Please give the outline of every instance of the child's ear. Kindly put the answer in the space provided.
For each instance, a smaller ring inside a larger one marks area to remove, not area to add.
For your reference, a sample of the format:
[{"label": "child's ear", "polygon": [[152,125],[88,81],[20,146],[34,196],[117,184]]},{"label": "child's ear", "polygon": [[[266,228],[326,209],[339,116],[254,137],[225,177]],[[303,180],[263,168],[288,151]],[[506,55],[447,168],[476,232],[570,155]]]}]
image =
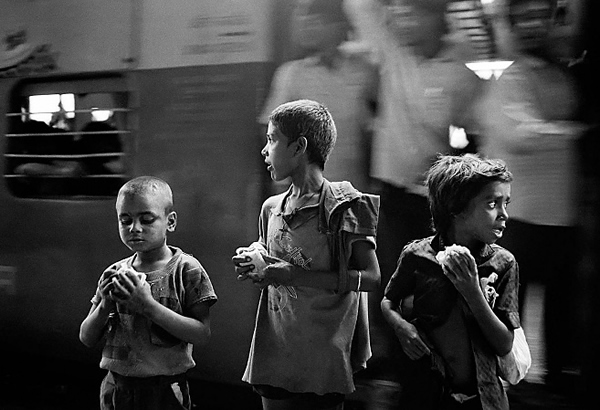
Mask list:
[{"label": "child's ear", "polygon": [[305,152],[306,152],[308,143],[307,139],[304,137],[299,137],[296,142],[297,142],[297,148],[296,153],[301,154]]},{"label": "child's ear", "polygon": [[177,224],[177,215],[175,211],[171,211],[167,217],[167,231],[170,232],[174,232]]}]

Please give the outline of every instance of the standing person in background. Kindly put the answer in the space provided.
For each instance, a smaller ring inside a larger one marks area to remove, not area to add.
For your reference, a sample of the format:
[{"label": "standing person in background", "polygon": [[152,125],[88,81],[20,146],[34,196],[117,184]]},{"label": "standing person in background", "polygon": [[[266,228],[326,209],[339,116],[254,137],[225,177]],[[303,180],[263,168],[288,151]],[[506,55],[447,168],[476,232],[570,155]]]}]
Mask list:
[{"label": "standing person in background", "polygon": [[[377,192],[381,194],[381,211],[378,252],[383,282],[387,281],[393,271],[402,248],[411,240],[428,236],[431,232],[431,216],[428,208],[424,180],[425,174],[438,154],[453,152],[450,142],[450,126],[464,129],[468,135],[478,133],[473,108],[483,90],[484,82],[465,66],[468,46],[455,40],[446,21],[447,0],[351,0],[350,9],[363,37],[374,47],[379,64],[380,76],[378,111],[373,138],[371,162],[371,176],[380,183]],[[383,362],[389,362],[385,346],[378,346]],[[375,316],[380,322],[384,324],[381,316]],[[384,325],[375,328],[386,329]],[[385,344],[386,337],[380,340]]]},{"label": "standing person in background", "polygon": [[322,104],[307,99],[283,104],[275,109],[269,118],[266,146],[261,151],[272,179],[276,181],[292,180],[287,191],[269,198],[264,202],[259,217],[258,241],[247,247],[238,248],[232,259],[239,280],[249,280],[262,289],[248,362],[243,378],[261,396],[264,410],[285,410],[342,409],[345,396],[355,390],[353,373],[364,368],[371,355],[366,294],[380,288],[380,274],[375,250],[379,197],[359,192],[348,182],[331,182],[323,177],[323,169],[336,140],[336,127],[331,115]]},{"label": "standing person in background", "polygon": [[309,99],[318,101],[325,105],[336,120],[338,135],[335,151],[330,156],[324,174],[329,180],[348,180],[359,190],[370,191],[369,168],[372,120],[376,104],[377,70],[369,60],[368,54],[361,50],[353,49],[347,41],[353,29],[346,13],[343,0],[302,0],[297,2],[292,15],[293,38],[297,45],[309,54],[306,57],[284,63],[276,70],[259,122],[266,127],[269,116],[273,109],[286,102],[301,99]]},{"label": "standing person in background", "polygon": [[515,177],[510,228],[501,244],[512,251],[519,261],[521,274],[521,307],[527,303],[526,294],[529,284],[538,283],[544,286],[544,311],[546,383],[553,388],[566,388],[565,371],[574,364],[574,335],[577,331],[575,313],[578,255],[577,205],[579,165],[576,143],[584,129],[582,124],[574,121],[578,106],[575,80],[567,68],[555,59],[549,43],[555,0],[506,0],[507,19],[511,43],[508,57],[515,62],[490,86],[488,97],[483,105],[484,136],[481,150],[486,156],[503,158]]}]

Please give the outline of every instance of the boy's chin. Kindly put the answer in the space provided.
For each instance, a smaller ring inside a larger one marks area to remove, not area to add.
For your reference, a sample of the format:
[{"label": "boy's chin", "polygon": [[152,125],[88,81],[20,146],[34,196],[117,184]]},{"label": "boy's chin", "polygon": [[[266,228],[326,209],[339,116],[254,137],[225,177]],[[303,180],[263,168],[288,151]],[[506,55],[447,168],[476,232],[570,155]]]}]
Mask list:
[{"label": "boy's chin", "polygon": [[289,177],[280,177],[273,173],[271,173],[271,178],[273,182],[278,183],[284,183],[288,182]]},{"label": "boy's chin", "polygon": [[140,243],[141,244],[136,244],[126,243],[126,245],[131,251],[136,252],[146,252],[152,248],[151,246],[148,246],[148,244],[144,244]]},{"label": "boy's chin", "polygon": [[491,235],[491,242],[489,243],[494,243],[499,240],[503,237],[503,231],[498,231],[494,230],[493,235],[492,237]]}]

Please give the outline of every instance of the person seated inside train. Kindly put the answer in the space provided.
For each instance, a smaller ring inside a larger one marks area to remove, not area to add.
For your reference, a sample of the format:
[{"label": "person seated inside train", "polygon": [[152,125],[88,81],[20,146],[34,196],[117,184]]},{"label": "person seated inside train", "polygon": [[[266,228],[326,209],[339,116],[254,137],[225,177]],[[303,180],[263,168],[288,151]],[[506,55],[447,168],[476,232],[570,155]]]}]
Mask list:
[{"label": "person seated inside train", "polygon": [[86,155],[95,154],[107,154],[104,156],[92,157],[88,157],[83,160],[83,166],[86,173],[90,175],[109,174],[119,174],[124,172],[124,164],[120,155],[123,151],[123,149],[119,134],[115,132],[118,129],[106,121],[90,121],[81,129],[81,133],[76,142],[76,149],[78,153]]},{"label": "person seated inside train", "polygon": [[15,126],[13,133],[21,135],[17,138],[10,139],[7,152],[11,154],[32,155],[15,163],[11,173],[17,174],[35,176],[80,176],[85,172],[78,161],[65,158],[48,158],[47,155],[55,155],[66,156],[75,154],[75,143],[72,135],[65,133],[62,129],[53,127],[42,121],[32,120],[27,120]]}]

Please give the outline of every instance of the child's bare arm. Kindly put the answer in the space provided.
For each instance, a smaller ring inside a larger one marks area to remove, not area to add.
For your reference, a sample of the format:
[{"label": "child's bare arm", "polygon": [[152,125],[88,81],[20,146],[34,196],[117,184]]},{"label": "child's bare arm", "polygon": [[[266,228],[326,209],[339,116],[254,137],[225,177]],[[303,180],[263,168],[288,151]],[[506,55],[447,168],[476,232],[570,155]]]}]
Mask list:
[{"label": "child's bare arm", "polygon": [[91,307],[86,318],[84,320],[80,326],[80,330],[79,337],[81,342],[88,347],[93,347],[99,342],[103,335],[108,320],[109,314],[112,311],[103,306],[102,301],[100,303]]},{"label": "child's bare arm", "polygon": [[479,284],[479,278],[476,264],[474,258],[469,253],[457,252],[448,256],[445,265],[444,272],[461,294],[472,312],[478,324],[487,340],[495,351],[497,355],[502,356],[508,353],[512,347],[513,333],[496,315],[487,301],[483,293]]},{"label": "child's bare arm", "polygon": [[265,255],[264,258],[268,265],[264,268],[264,278],[256,282],[259,286],[263,287],[273,283],[286,286],[303,286],[322,289],[337,290],[338,284],[338,272],[330,271],[326,271],[308,270],[275,257]]},{"label": "child's bare arm", "polygon": [[404,319],[398,306],[391,300],[384,296],[381,302],[381,309],[385,320],[392,328],[401,344],[403,350],[408,357],[412,360],[416,360],[427,354],[427,355],[431,353],[428,347],[422,339],[416,327],[411,323]]},{"label": "child's bare arm", "polygon": [[379,289],[381,282],[381,276],[378,262],[374,246],[369,242],[360,240],[352,243],[352,252],[350,261],[350,265],[352,268],[360,270],[361,274],[359,290],[369,292]]},{"label": "child's bare arm", "polygon": [[141,279],[132,271],[127,271],[114,285],[115,289],[113,293],[116,300],[132,311],[148,317],[151,321],[182,341],[199,345],[207,343],[210,337],[210,328],[209,307],[208,303],[199,303],[190,308],[190,316],[184,316],[164,306],[154,299],[151,293],[150,286],[147,282]]},{"label": "child's bare arm", "polygon": [[92,347],[102,338],[108,319],[110,313],[116,309],[116,305],[111,296],[112,286],[112,277],[116,274],[116,269],[107,269],[102,275],[98,283],[98,287],[101,298],[100,302],[93,304],[87,316],[81,324],[79,337],[82,343],[88,347]]},{"label": "child's bare arm", "polygon": [[173,311],[158,303],[147,310],[145,314],[148,318],[168,332],[179,339],[185,342],[191,343],[198,347],[207,344],[211,336],[210,323],[210,315],[209,304],[205,302],[193,305],[188,312],[189,316],[185,316]]},{"label": "child's bare arm", "polygon": [[[340,282],[340,273],[336,271],[325,271],[307,270],[277,258],[265,255],[264,259],[269,264],[265,267],[263,285],[275,282],[281,285],[290,286],[302,286],[333,290],[339,290]],[[348,278],[348,290],[375,291],[380,285],[380,272],[374,246],[366,241],[356,241],[352,244],[351,269],[347,272]]]}]

